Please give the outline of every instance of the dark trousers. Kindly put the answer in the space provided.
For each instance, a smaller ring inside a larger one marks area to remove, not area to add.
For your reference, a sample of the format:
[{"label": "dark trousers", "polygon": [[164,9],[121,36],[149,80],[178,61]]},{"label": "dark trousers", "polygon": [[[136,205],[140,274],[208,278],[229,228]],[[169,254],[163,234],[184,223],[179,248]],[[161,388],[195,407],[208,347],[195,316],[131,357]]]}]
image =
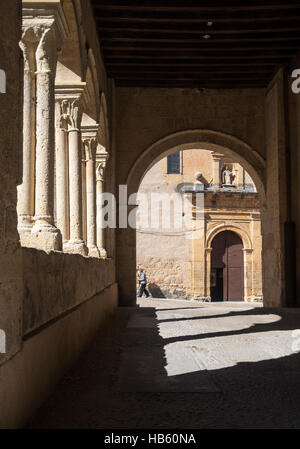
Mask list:
[{"label": "dark trousers", "polygon": [[139,290],[138,297],[142,297],[143,293],[145,293],[146,297],[149,297],[149,293],[147,289],[146,288],[146,284],[142,283],[141,282]]}]

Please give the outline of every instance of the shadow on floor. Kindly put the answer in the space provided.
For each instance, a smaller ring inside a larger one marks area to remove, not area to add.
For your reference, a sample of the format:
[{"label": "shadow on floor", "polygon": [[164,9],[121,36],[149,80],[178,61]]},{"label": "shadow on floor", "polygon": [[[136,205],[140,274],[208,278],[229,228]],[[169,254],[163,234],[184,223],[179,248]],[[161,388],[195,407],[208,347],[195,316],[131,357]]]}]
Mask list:
[{"label": "shadow on floor", "polygon": [[[250,335],[259,332],[295,330],[300,322],[300,314],[289,309],[268,309],[256,308],[206,316],[158,319],[155,307],[142,307],[138,309],[118,309],[117,313],[101,330],[91,346],[79,361],[61,381],[51,396],[28,425],[29,428],[184,428],[300,428],[300,353],[256,362],[236,362],[233,366],[210,370],[201,365],[201,352],[196,341],[218,337]],[[254,316],[261,317],[271,313],[281,316],[278,322],[257,324],[246,329],[162,338],[158,327],[162,324],[182,321],[199,320],[199,328],[203,319],[218,320],[224,317]],[[168,375],[168,362],[165,349],[171,344],[191,340],[194,344],[185,346],[171,354],[173,366],[185,365],[187,373]],[[175,307],[169,309],[176,313],[185,308]],[[199,365],[195,371],[195,363]]]}]

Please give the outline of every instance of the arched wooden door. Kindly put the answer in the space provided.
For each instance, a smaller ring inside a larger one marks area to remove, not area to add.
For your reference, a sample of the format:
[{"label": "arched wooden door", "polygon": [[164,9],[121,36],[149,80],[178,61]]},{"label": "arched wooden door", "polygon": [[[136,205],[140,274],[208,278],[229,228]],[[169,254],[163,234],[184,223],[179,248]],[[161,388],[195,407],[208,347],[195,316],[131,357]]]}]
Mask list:
[{"label": "arched wooden door", "polygon": [[241,238],[235,233],[231,231],[223,231],[216,235],[212,242],[211,265],[211,298],[215,301],[243,301],[244,297],[243,293],[244,287],[243,244]]}]

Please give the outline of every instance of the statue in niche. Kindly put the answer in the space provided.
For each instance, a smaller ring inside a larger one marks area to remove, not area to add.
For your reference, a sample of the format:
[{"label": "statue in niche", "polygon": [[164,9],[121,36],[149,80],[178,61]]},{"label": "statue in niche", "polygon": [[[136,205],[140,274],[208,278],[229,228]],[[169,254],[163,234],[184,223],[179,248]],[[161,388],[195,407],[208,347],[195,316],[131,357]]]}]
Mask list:
[{"label": "statue in niche", "polygon": [[233,174],[231,169],[227,166],[225,166],[222,173],[222,184],[225,185],[232,185],[235,177]]}]

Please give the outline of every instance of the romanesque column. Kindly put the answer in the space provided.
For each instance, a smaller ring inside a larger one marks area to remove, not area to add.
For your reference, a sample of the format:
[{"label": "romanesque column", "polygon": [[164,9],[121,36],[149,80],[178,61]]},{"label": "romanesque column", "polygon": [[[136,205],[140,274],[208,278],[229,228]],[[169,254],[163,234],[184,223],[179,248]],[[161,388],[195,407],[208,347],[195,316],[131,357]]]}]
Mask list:
[{"label": "romanesque column", "polygon": [[46,27],[42,29],[42,35],[37,47],[36,54],[37,71],[36,74],[36,150],[35,171],[36,175],[35,196],[35,215],[34,219],[35,223],[32,232],[33,241],[35,242],[34,246],[43,249],[50,249],[61,250],[61,233],[54,225],[53,217],[54,195],[54,83],[57,55],[57,37],[53,21]]},{"label": "romanesque column", "polygon": [[68,117],[67,113],[68,109],[68,100],[62,98],[58,90],[55,97],[56,99],[56,210],[57,226],[61,232],[63,240],[63,246],[69,238],[69,224],[68,179],[68,138],[67,134],[68,124]]},{"label": "romanesque column", "polygon": [[87,246],[87,200],[86,195],[87,197],[86,174],[87,162],[86,157],[86,153],[83,142],[82,142],[81,148],[82,147],[81,167],[82,175],[82,230],[83,240]]},{"label": "romanesque column", "polygon": [[98,129],[98,125],[87,127],[82,127],[82,136],[86,165],[86,216],[87,244],[89,256],[98,257],[100,256],[97,246],[96,221],[96,183],[95,162],[97,142],[96,139]]},{"label": "romanesque column", "polygon": [[18,188],[18,200],[17,204],[18,216],[18,228],[22,245],[28,244],[28,237],[30,240],[30,236],[32,225],[32,220],[34,213],[34,183],[35,143],[35,73],[36,69],[35,58],[35,54],[38,38],[32,29],[25,26],[23,29],[23,34],[20,46],[23,52],[24,62],[24,77],[23,118],[23,182]]},{"label": "romanesque column", "polygon": [[66,252],[79,253],[83,255],[87,255],[87,249],[83,241],[82,218],[82,190],[81,147],[81,135],[80,130],[82,115],[82,97],[83,89],[75,88],[73,94],[70,93],[69,100],[69,108],[68,117],[69,121],[68,132],[69,166],[69,198],[70,220],[70,240],[64,245],[64,249]]},{"label": "romanesque column", "polygon": [[100,257],[105,258],[107,257],[107,253],[105,249],[105,236],[103,224],[102,209],[102,198],[103,188],[105,176],[105,168],[108,155],[106,152],[96,156],[96,172],[97,194],[97,246],[100,253]]}]

